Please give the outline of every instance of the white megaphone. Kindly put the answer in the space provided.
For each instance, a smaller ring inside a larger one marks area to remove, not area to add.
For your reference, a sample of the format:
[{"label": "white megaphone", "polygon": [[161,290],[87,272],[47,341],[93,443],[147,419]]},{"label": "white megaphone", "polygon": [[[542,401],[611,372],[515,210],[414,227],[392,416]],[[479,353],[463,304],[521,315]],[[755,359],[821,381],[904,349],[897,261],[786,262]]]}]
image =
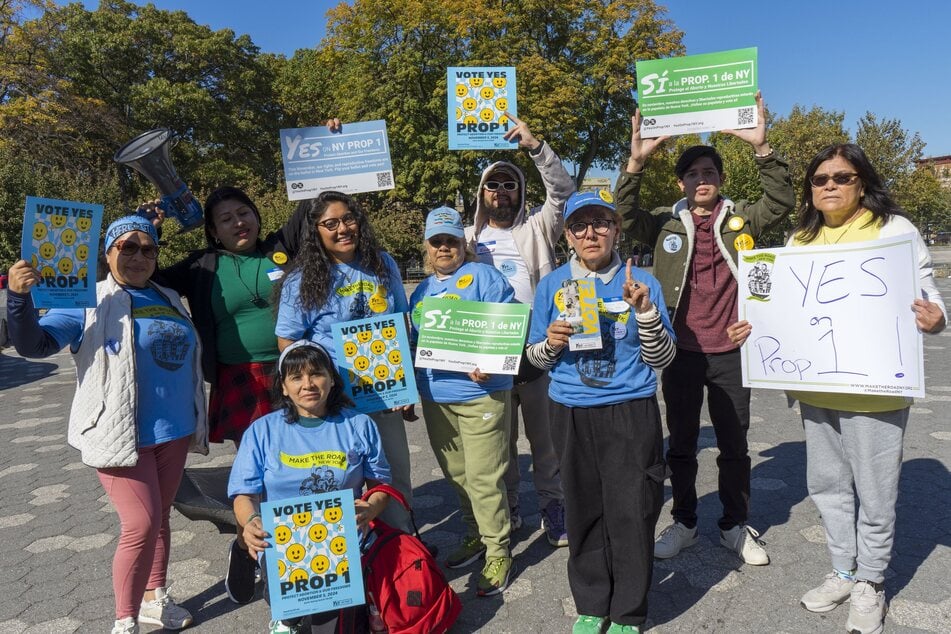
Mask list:
[{"label": "white megaphone", "polygon": [[116,162],[131,167],[147,178],[162,194],[160,205],[167,215],[175,218],[186,232],[201,226],[204,222],[202,208],[186,185],[176,173],[169,156],[170,144],[177,136],[168,128],[157,128],[144,133],[136,137],[123,146],[113,157]]}]

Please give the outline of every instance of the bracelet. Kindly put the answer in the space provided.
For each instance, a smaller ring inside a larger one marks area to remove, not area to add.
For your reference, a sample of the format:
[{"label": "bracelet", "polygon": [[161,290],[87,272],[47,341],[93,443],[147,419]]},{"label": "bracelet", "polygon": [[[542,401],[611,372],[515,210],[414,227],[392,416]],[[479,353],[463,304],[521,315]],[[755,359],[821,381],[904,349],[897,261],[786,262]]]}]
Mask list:
[{"label": "bracelet", "polygon": [[256,518],[261,518],[261,514],[257,512],[253,512],[247,519],[246,518],[245,525],[249,524]]},{"label": "bracelet", "polygon": [[769,151],[765,154],[758,154],[754,152],[754,156],[757,158],[766,158],[772,156],[775,152],[775,150],[771,147]]}]

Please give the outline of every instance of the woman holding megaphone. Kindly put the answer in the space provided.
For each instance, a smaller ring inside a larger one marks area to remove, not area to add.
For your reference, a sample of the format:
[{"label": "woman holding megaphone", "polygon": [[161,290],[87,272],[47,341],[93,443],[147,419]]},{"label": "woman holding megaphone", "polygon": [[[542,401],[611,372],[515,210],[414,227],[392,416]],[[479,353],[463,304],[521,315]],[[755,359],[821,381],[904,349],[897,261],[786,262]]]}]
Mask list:
[{"label": "woman holding megaphone", "polygon": [[[296,212],[279,231],[260,237],[261,217],[255,204],[245,192],[235,187],[225,186],[213,191],[204,204],[206,248],[191,253],[181,261],[158,272],[157,279],[187,298],[194,322],[203,346],[202,365],[206,379],[211,383],[209,410],[209,441],[216,442],[231,440],[238,446],[244,432],[253,421],[271,411],[269,389],[279,352],[274,334],[275,312],[271,302],[272,287],[279,282],[297,251],[305,215]],[[239,535],[231,545],[225,588],[232,601],[241,604],[251,601],[254,595],[255,565]],[[154,212],[153,224],[160,228],[165,217],[156,199],[140,206],[139,212]]]}]

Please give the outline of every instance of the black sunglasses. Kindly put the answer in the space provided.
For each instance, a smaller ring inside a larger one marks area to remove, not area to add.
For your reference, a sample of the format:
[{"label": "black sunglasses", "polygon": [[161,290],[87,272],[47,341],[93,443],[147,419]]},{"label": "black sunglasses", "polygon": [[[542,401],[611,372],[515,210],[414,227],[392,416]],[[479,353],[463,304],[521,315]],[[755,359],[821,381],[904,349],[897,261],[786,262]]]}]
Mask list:
[{"label": "black sunglasses", "polygon": [[858,174],[854,173],[841,173],[833,175],[815,175],[809,179],[813,186],[818,188],[826,185],[830,179],[837,185],[844,186],[853,184],[858,178]]},{"label": "black sunglasses", "polygon": [[460,243],[460,239],[452,236],[435,236],[427,240],[433,248],[438,249],[445,245],[450,248],[456,246]]}]

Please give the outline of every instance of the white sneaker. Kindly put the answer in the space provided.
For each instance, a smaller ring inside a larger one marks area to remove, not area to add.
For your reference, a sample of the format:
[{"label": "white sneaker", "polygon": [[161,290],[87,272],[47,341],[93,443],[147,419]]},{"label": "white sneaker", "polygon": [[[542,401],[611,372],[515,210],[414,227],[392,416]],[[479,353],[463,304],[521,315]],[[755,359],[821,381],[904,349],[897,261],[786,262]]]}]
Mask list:
[{"label": "white sneaker", "polygon": [[155,599],[151,601],[142,601],[139,616],[139,622],[162,626],[163,628],[171,630],[179,630],[185,628],[193,623],[192,615],[184,608],[176,604],[169,596],[166,588],[155,588]]},{"label": "white sneaker", "polygon": [[817,613],[824,613],[832,610],[849,599],[851,591],[856,582],[852,579],[847,579],[833,572],[826,575],[822,584],[804,594],[801,600],[802,607],[809,611]]},{"label": "white sneaker", "polygon": [[760,533],[745,525],[738,525],[727,531],[720,531],[721,537],[721,545],[735,551],[745,563],[752,565],[765,565],[769,564],[769,558],[763,546],[764,542],[758,539]]},{"label": "white sneaker", "polygon": [[655,542],[654,553],[654,557],[660,559],[665,559],[673,557],[679,553],[682,549],[692,546],[698,541],[698,531],[697,526],[691,529],[678,522],[675,522],[664,529]]},{"label": "white sneaker", "polygon": [[116,620],[113,628],[110,634],[139,634],[139,628],[135,618],[131,616]]},{"label": "white sneaker", "polygon": [[853,634],[878,634],[884,631],[884,620],[887,609],[884,592],[880,584],[875,584],[862,580],[858,580],[852,589],[850,595],[850,607],[849,616],[845,628]]}]

